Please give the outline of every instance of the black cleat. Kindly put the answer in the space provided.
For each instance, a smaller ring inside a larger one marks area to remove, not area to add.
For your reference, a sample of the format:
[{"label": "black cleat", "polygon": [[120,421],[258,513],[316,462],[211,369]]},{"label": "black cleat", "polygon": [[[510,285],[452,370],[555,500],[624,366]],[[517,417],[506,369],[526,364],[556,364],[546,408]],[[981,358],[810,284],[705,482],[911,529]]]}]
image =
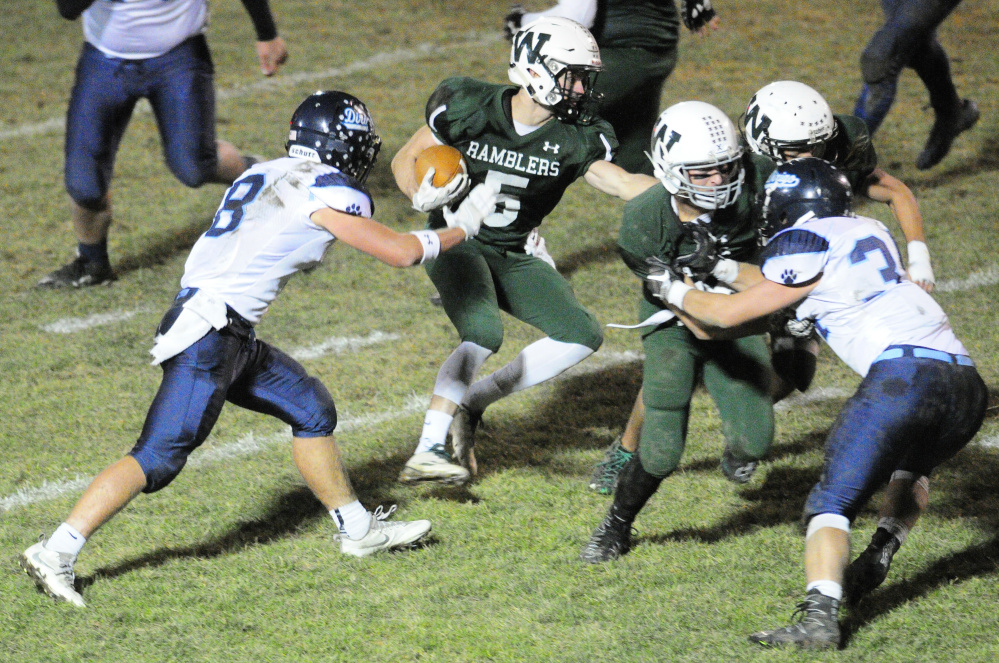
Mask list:
[{"label": "black cleat", "polygon": [[73,261],[49,274],[37,282],[37,287],[54,289],[71,287],[76,288],[108,284],[117,279],[109,263],[104,263],[87,261],[78,255]]},{"label": "black cleat", "polygon": [[840,601],[824,595],[813,589],[806,594],[805,600],[799,603],[792,617],[792,624],[781,628],[755,633],[749,636],[750,641],[767,647],[793,644],[803,649],[827,649],[838,648],[840,644],[840,630],[837,618]]},{"label": "black cleat", "polygon": [[580,554],[580,560],[592,564],[596,564],[614,560],[629,552],[631,545],[631,523],[614,514],[612,508],[610,512],[596,529]]},{"label": "black cleat", "polygon": [[948,153],[954,140],[958,135],[974,126],[980,117],[980,112],[975,102],[969,99],[964,99],[960,103],[956,113],[942,116],[938,114],[934,123],[923,151],[917,156],[916,167],[921,170],[929,169],[939,163]]},{"label": "black cleat", "polygon": [[886,578],[889,571],[893,556],[898,550],[901,544],[899,539],[883,528],[878,528],[867,548],[850,564],[845,573],[844,586],[845,591],[850,600],[855,602],[881,585]]},{"label": "black cleat", "polygon": [[744,459],[739,459],[730,448],[726,447],[723,453],[720,465],[724,475],[731,481],[738,484],[745,484],[750,481],[758,466],[758,462],[754,460]]}]

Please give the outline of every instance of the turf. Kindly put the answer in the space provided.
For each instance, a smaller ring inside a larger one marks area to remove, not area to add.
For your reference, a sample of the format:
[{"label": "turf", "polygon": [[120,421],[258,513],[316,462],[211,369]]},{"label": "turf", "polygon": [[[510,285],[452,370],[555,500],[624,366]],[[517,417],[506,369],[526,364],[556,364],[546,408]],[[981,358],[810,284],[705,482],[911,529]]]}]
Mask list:
[{"label": "turf", "polygon": [[[487,412],[477,455],[482,476],[466,489],[404,488],[394,480],[413,447],[437,368],[458,339],[443,313],[428,302],[432,287],[422,270],[392,270],[345,247],[333,247],[321,269],[294,279],[259,326],[257,335],[284,349],[333,348],[302,362],[332,390],[341,417],[339,440],[360,498],[367,506],[399,504],[398,518],[431,518],[432,539],[420,549],[360,560],[341,555],[331,540],[334,526],[294,471],[285,427],[260,415],[227,408],[211,437],[167,491],[139,498],[89,542],[76,567],[89,608],[79,611],[38,594],[15,560],[24,547],[59,524],[89,479],[132,446],[160,377],[147,354],[155,324],[178,288],[187,251],[213,216],[223,188],[184,189],[166,170],[152,114],[140,107],[125,137],[116,167],[111,255],[122,278],[111,287],[71,292],[36,291],[34,281],[70,258],[73,244],[62,180],[62,120],[81,38],[79,24],[60,20],[51,3],[20,3],[5,12],[0,119],[0,216],[6,223],[0,255],[0,658],[9,661],[395,661],[642,661],[801,660],[800,653],[753,649],[744,636],[785,621],[802,592],[800,511],[821,469],[823,436],[858,378],[824,349],[810,400],[779,409],[774,452],[749,485],[734,487],[720,473],[721,427],[710,399],[697,394],[684,462],[639,517],[636,549],[614,565],[584,567],[576,556],[609,504],[585,488],[591,468],[624,424],[642,376],[636,332],[608,329],[602,351],[563,378],[500,403]],[[442,77],[460,74],[504,82],[508,47],[498,35],[506,5],[478,0],[457,3],[378,0],[361,3],[271,2],[292,58],[277,77],[264,81],[256,71],[251,24],[237,0],[216,0],[208,35],[217,68],[219,135],[251,153],[280,156],[289,116],[300,99],[317,88],[344,88],[369,104],[385,146],[370,180],[378,220],[403,231],[424,223],[395,188],[387,163],[422,121],[425,99]],[[910,185],[920,202],[940,289],[938,297],[993,392],[999,384],[999,336],[994,325],[999,263],[991,250],[998,230],[999,79],[994,50],[999,11],[991,0],[965,0],[940,29],[960,91],[978,100],[983,117],[937,168],[923,172],[913,166],[933,120],[915,74],[904,73],[895,107],[875,138],[883,167]],[[897,558],[885,587],[843,614],[847,651],[810,656],[808,660],[983,661],[999,658],[995,586],[999,573],[999,505],[996,409],[992,410],[976,441],[933,476],[930,509]],[[836,112],[850,112],[860,83],[857,57],[880,20],[874,1],[715,2],[724,27],[706,40],[683,34],[680,63],[666,87],[663,106],[686,99],[709,100],[737,119],[754,90],[773,80],[796,78],[822,90]],[[582,301],[603,322],[633,322],[638,285],[613,250],[622,205],[577,183],[542,228],[550,250]],[[505,346],[486,368],[496,368],[538,333],[508,318]],[[874,529],[871,507],[855,523],[859,543]],[[861,211],[893,224],[884,206],[865,205]],[[105,322],[72,332],[70,322]]]}]

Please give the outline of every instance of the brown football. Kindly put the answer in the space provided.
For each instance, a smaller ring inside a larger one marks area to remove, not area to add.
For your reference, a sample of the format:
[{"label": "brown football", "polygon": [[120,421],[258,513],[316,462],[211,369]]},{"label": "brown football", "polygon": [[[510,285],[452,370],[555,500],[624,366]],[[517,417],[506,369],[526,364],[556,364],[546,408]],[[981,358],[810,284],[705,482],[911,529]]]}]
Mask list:
[{"label": "brown football", "polygon": [[428,170],[433,167],[435,171],[433,182],[434,187],[441,187],[448,184],[457,174],[467,172],[462,153],[455,148],[447,145],[436,145],[423,150],[417,157],[415,164],[415,172],[418,183],[422,182]]}]

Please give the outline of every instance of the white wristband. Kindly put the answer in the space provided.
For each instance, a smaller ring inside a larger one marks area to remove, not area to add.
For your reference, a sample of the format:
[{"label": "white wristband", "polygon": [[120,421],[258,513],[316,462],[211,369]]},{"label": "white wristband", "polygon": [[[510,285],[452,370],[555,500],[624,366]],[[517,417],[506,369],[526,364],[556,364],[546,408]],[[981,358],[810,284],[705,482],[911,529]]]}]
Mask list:
[{"label": "white wristband", "polygon": [[712,276],[724,283],[732,283],[738,278],[739,272],[739,265],[737,261],[730,259],[721,259],[712,270]]},{"label": "white wristband", "polygon": [[440,236],[436,231],[430,230],[421,230],[417,231],[412,231],[409,233],[413,235],[420,241],[423,251],[423,256],[419,264],[421,264],[429,260],[433,260],[439,255],[441,248]]},{"label": "white wristband", "polygon": [[695,288],[679,281],[673,281],[668,287],[666,295],[666,302],[678,309],[683,310],[683,301],[686,294]]}]

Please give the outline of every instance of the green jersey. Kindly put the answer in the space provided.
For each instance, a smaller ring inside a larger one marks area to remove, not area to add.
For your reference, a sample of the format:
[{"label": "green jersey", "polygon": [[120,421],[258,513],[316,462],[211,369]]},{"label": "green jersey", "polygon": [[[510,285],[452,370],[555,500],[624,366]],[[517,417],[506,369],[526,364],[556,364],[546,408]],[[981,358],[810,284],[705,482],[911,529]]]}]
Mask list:
[{"label": "green jersey", "polygon": [[[520,135],[514,125],[511,112],[511,98],[520,90],[517,86],[491,84],[463,77],[445,79],[430,97],[426,109],[426,120],[434,135],[443,143],[457,148],[464,154],[472,186],[487,181],[500,186],[496,210],[486,218],[476,239],[499,248],[522,251],[528,234],[553,210],[570,184],[585,173],[592,163],[599,160],[611,160],[617,144],[613,128],[599,118],[588,124],[568,123],[554,118],[526,135]],[[442,211],[431,212],[430,228],[445,226]]]},{"label": "green jersey", "polygon": [[[663,186],[655,185],[626,204],[618,241],[619,249],[624,261],[633,272],[644,281],[649,273],[646,258],[655,257],[670,263],[677,255],[692,251],[694,247],[691,239],[682,232],[682,223],[673,207],[672,196]],[[740,195],[732,205],[716,210],[710,214],[712,231],[724,246],[728,257],[738,261],[752,262],[758,249],[758,231],[762,202],[765,196],[764,183],[776,166],[769,158],[748,153],[741,162],[745,177]],[[661,308],[666,307],[663,303],[647,294],[645,299]]]},{"label": "green jersey", "polygon": [[864,184],[871,173],[877,167],[878,158],[866,124],[862,119],[851,115],[834,115],[837,131],[828,148],[832,152],[828,152],[823,156],[845,174],[855,192],[863,192],[866,188]]},{"label": "green jersey", "polygon": [[600,48],[641,48],[653,51],[663,51],[675,48],[679,38],[680,19],[674,0],[598,0],[597,13],[591,31]]}]

